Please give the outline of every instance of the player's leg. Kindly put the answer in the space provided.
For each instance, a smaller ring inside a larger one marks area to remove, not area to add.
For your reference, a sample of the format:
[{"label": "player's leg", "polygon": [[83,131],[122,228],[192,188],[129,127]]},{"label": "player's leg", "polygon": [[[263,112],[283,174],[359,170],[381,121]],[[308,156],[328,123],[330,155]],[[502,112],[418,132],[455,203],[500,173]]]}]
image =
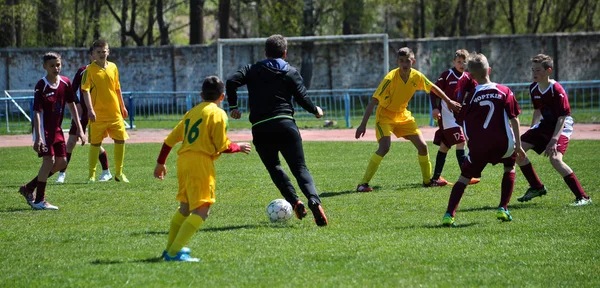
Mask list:
[{"label": "player's leg", "polygon": [[498,207],[496,216],[498,220],[507,221],[511,221],[512,217],[509,211],[507,206],[510,201],[514,189],[515,173],[515,154],[513,156],[504,160],[504,172],[501,184],[501,193],[500,202]]},{"label": "player's leg", "polygon": [[102,182],[111,180],[113,177],[109,169],[109,164],[107,155],[106,151],[103,146],[100,146],[100,150],[98,158],[102,168],[102,172],[99,178],[99,181]]},{"label": "player's leg", "polygon": [[439,148],[437,153],[436,158],[435,166],[432,178],[434,181],[439,179],[441,175],[445,164],[447,153],[449,151],[449,147],[446,146],[443,142],[439,142]]},{"label": "player's leg", "polygon": [[89,174],[88,183],[94,183],[96,174],[96,168],[101,145],[103,140],[106,136],[107,122],[102,122],[96,121],[89,123],[88,134],[88,141],[90,144],[90,148],[88,156],[88,162]]},{"label": "player's leg", "polygon": [[46,187],[48,177],[64,168],[66,165],[66,145],[64,141],[63,142],[55,143],[48,147],[48,151],[43,156],[43,163],[38,174],[35,200],[32,206],[33,209],[38,210],[57,210],[59,208],[47,202],[45,197]]},{"label": "player's leg", "polygon": [[282,121],[282,124],[285,125],[285,133],[282,141],[278,142],[279,150],[286,161],[300,188],[303,193],[308,200],[308,205],[313,214],[315,221],[318,226],[326,226],[328,222],[322,207],[320,198],[316,189],[313,177],[308,170],[306,164],[300,134],[296,125],[293,121]]},{"label": "player's leg", "polygon": [[[210,208],[210,203],[206,203],[190,211],[189,205],[188,203],[181,202],[180,207],[173,218],[171,224],[171,229],[169,235],[170,244],[168,244],[167,253],[163,253],[165,260],[170,261],[198,262],[199,258],[192,258],[190,255],[190,249],[185,246],[208,217]],[[181,221],[178,228],[175,221]],[[172,234],[175,234],[173,238]]]},{"label": "player's leg", "polygon": [[569,139],[566,137],[561,135],[558,141],[557,154],[549,155],[550,163],[554,168],[561,176],[571,191],[576,197],[575,201],[570,205],[575,206],[580,206],[587,205],[592,203],[590,198],[585,192],[576,176],[573,171],[563,160],[564,153],[565,153],[568,146]]},{"label": "player's leg", "polygon": [[110,123],[107,131],[109,135],[114,141],[115,145],[114,148],[115,170],[115,180],[119,182],[123,182],[128,183],[129,181],[123,173],[123,167],[125,151],[125,140],[129,137],[126,131],[124,123],[121,119],[116,122]]},{"label": "player's leg", "polygon": [[[66,176],[66,171],[68,167],[68,165],[71,159],[72,153],[77,143],[77,138],[76,133],[77,129],[75,126],[75,129],[73,123],[72,122],[71,127],[71,128],[69,132],[69,136],[66,145],[66,157],[67,165],[62,169],[58,173],[56,182],[59,183],[64,183]],[[72,134],[71,131],[74,131],[75,134]]]},{"label": "player's leg", "polygon": [[[525,202],[537,197],[547,194],[547,190],[540,180],[537,174],[527,156],[525,156],[522,160],[517,159],[517,163],[522,173],[528,182],[530,186],[524,195],[516,199],[520,202]],[[526,151],[533,149],[537,152],[539,150],[533,143],[523,141],[523,136],[521,142],[523,150]]]},{"label": "player's leg", "polygon": [[368,164],[363,177],[357,187],[357,192],[370,192],[374,190],[368,184],[376,172],[384,156],[389,152],[391,145],[391,136],[393,128],[391,125],[378,123],[376,125],[376,137],[378,141],[378,149],[371,157]]},{"label": "player's leg", "polygon": [[458,180],[453,186],[451,192],[448,202],[447,208],[442,220],[442,225],[447,226],[455,226],[455,221],[454,217],[458,206],[466,188],[471,178],[464,177],[466,176],[461,175]]},{"label": "player's leg", "polygon": [[407,139],[414,145],[417,150],[418,154],[418,159],[422,174],[423,184],[424,186],[429,187],[431,183],[432,170],[432,166],[429,158],[427,145],[421,133],[415,135],[411,135],[403,136]]}]

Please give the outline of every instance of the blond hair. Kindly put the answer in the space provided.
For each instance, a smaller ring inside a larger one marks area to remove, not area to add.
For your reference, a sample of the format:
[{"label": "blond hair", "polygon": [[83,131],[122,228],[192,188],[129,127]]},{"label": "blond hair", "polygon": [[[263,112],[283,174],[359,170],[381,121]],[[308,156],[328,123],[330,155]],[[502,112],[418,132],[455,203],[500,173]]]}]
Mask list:
[{"label": "blond hair", "polygon": [[554,68],[553,67],[553,61],[552,57],[549,56],[544,54],[539,54],[535,56],[531,59],[532,64],[533,63],[540,63],[544,69]]},{"label": "blond hair", "polygon": [[466,60],[469,55],[469,54],[468,50],[464,49],[460,49],[455,51],[454,59],[461,57],[461,58]]},{"label": "blond hair", "polygon": [[474,53],[469,55],[468,62],[468,68],[470,73],[476,77],[483,78],[488,75],[487,74],[489,69],[489,64],[486,56],[480,53]]}]

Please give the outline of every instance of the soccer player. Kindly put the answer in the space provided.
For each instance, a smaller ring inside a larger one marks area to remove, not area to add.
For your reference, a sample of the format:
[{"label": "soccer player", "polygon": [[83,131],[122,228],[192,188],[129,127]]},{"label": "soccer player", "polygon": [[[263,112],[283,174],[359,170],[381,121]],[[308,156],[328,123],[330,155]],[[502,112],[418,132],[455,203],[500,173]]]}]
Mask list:
[{"label": "soccer player", "polygon": [[[74,97],[72,92],[70,80],[66,77],[59,75],[62,67],[61,56],[54,52],[49,52],[43,55],[43,66],[48,74],[37,82],[35,89],[33,110],[35,111],[33,119],[33,131],[34,143],[33,148],[43,160],[37,176],[28,183],[20,187],[20,192],[25,198],[28,204],[35,210],[58,210],[58,207],[47,202],[45,197],[47,178],[66,166],[66,146],[63,132],[61,128],[64,112],[65,103],[67,102],[71,115],[78,116],[77,108],[74,103]],[[84,143],[82,128],[77,121],[78,137]],[[36,189],[35,200],[33,194]]]},{"label": "soccer player", "polygon": [[[549,77],[553,70],[553,60],[549,55],[539,54],[531,59],[532,65],[532,73],[534,81],[529,87],[530,94],[534,108],[531,128],[520,137],[525,151],[532,149],[539,154],[543,153],[549,157],[551,165],[561,176],[576,198],[570,206],[583,206],[593,203],[583,189],[573,171],[563,160],[563,156],[568,146],[570,137],[573,131],[573,119],[570,114],[570,107],[567,94],[561,85]],[[521,161],[517,162],[523,174],[529,183],[530,187],[523,196],[517,199],[520,203],[548,193],[546,187],[542,184],[528,158],[526,157]]]},{"label": "soccer player", "polygon": [[203,81],[201,96],[203,101],[185,114],[183,118],[165,139],[154,171],[154,177],[163,180],[167,172],[165,164],[168,155],[174,145],[182,141],[182,144],[178,151],[177,168],[178,185],[179,187],[176,199],[181,203],[171,221],[166,250],[162,253],[166,261],[198,262],[199,260],[190,256],[190,249],[185,246],[209,215],[210,206],[215,202],[216,174],[213,162],[223,153],[243,152],[247,154],[251,151],[250,143],[231,143],[226,134],[228,121],[227,114],[218,106],[224,98],[224,84],[217,76],[209,76]]},{"label": "soccer player", "polygon": [[423,178],[423,186],[428,187],[434,186],[432,181],[431,164],[426,143],[410,111],[406,109],[415,92],[422,89],[428,93],[432,91],[446,102],[447,106],[453,111],[457,111],[460,105],[448,97],[439,87],[432,83],[420,72],[411,67],[416,61],[412,50],[406,46],[397,50],[397,64],[399,68],[394,69],[387,74],[379,85],[366,108],[361,124],[357,128],[355,135],[356,139],[364,136],[368,120],[375,106],[378,105],[376,112],[376,135],[379,146],[377,151],[372,155],[362,180],[355,189],[359,192],[370,192],[374,189],[368,185],[377,170],[383,158],[389,151],[391,144],[391,136],[392,132],[396,137],[403,137],[410,141],[417,149],[419,162]]},{"label": "soccer player", "polygon": [[[79,68],[73,79],[72,86],[73,93],[75,97],[75,103],[80,114],[79,118],[72,116],[71,124],[69,132],[69,135],[66,146],[66,151],[67,167],[64,168],[58,173],[56,183],[64,183],[66,176],[66,170],[71,159],[72,153],[76,146],[78,131],[75,121],[79,120],[84,133],[88,123],[88,115],[87,117],[88,110],[82,98],[82,92],[80,88],[82,76],[88,65],[86,65]],[[101,145],[100,147],[99,160],[103,170],[99,180],[100,182],[112,180],[112,176],[109,169],[107,155],[105,150]],[[88,51],[88,55],[92,62],[93,46]]]},{"label": "soccer player", "polygon": [[237,106],[237,88],[247,84],[250,112],[249,119],[252,124],[253,143],[273,182],[283,196],[292,206],[298,219],[304,218],[307,214],[304,203],[300,201],[290,179],[283,169],[279,157],[279,151],[286,161],[300,188],[308,200],[308,205],[313,214],[315,222],[318,226],[326,226],[328,222],[322,207],[320,198],[317,192],[313,178],[306,166],[301,136],[293,116],[294,112],[292,99],[306,110],[320,119],[323,115],[323,111],[310,100],[298,70],[285,61],[287,54],[287,41],[282,35],[272,35],[265,41],[265,59],[253,64],[246,65],[229,77],[226,83],[226,88],[231,117],[238,120],[242,115]]},{"label": "soccer player", "polygon": [[101,145],[103,140],[106,136],[110,136],[114,141],[114,158],[116,169],[115,181],[129,183],[129,181],[123,173],[123,164],[125,152],[125,140],[129,137],[125,129],[124,120],[128,116],[128,112],[124,104],[121,91],[118,68],[114,63],[107,61],[109,53],[109,46],[107,42],[103,40],[97,40],[92,43],[93,55],[93,62],[87,66],[82,77],[82,81],[81,88],[84,100],[88,110],[89,127],[89,131],[90,152],[88,156],[89,164],[89,176],[88,183],[95,183],[96,167]]},{"label": "soccer player", "polygon": [[471,55],[468,64],[470,73],[479,85],[468,94],[457,120],[461,123],[466,137],[469,150],[466,161],[462,164],[460,177],[453,187],[451,193],[446,212],[442,220],[443,226],[455,226],[454,215],[467,185],[473,177],[480,177],[482,171],[489,162],[493,165],[500,163],[504,164],[504,173],[502,178],[500,203],[496,213],[497,219],[504,221],[511,221],[512,217],[507,207],[513,191],[515,176],[515,165],[516,157],[524,158],[525,153],[521,146],[519,138],[520,133],[518,116],[520,112],[518,104],[511,90],[506,86],[492,82],[489,76],[491,69],[485,55],[481,54]]},{"label": "soccer player", "polygon": [[[454,112],[449,109],[445,102],[439,101],[438,96],[434,93],[430,93],[430,97],[432,108],[432,117],[438,121],[438,130],[436,130],[433,143],[440,147],[437,154],[433,176],[431,182],[431,186],[445,186],[452,183],[441,177],[443,168],[445,164],[447,153],[452,145],[456,145],[456,157],[460,168],[465,158],[465,138],[462,129],[456,122],[455,116]],[[435,85],[442,89],[450,99],[457,101],[456,87],[458,82],[463,78],[468,78],[471,76],[466,71],[468,51],[464,49],[460,49],[455,52],[453,63],[454,67],[442,73],[436,82]],[[479,179],[473,178],[470,184],[475,184],[479,182]]]}]

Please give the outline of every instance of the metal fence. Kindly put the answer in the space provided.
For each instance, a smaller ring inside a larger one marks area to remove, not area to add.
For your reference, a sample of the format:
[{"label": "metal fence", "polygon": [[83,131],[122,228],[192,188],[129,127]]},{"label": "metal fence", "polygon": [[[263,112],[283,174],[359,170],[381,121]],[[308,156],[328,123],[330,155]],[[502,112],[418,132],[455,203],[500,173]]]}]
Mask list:
[{"label": "metal fence", "polygon": [[[199,91],[181,91],[177,92],[165,91],[154,92],[150,91],[122,92],[130,115],[126,120],[129,127],[154,127],[151,122],[172,121],[179,121],[183,114],[201,101]],[[314,103],[322,107],[326,114],[326,119],[339,122],[339,127],[350,128],[359,124],[365,109],[373,93],[376,88],[364,89],[309,90],[309,94]],[[2,100],[0,114],[4,128],[0,128],[0,134],[15,133],[29,133],[31,129],[31,124],[33,100],[33,91],[26,90],[14,91],[4,91],[4,98],[0,98]],[[600,122],[600,86],[600,79],[591,81],[573,81],[561,82],[568,94],[572,112],[576,121],[591,122]],[[428,123],[433,126],[434,122],[431,118],[431,112],[429,96],[423,92],[416,92],[408,107],[419,123]],[[529,83],[506,83],[513,91],[520,105],[523,115],[532,115],[532,107],[529,94]],[[246,91],[240,91],[238,95],[238,105],[243,112],[247,112],[248,99]],[[315,119],[313,115],[306,112],[300,107],[296,107],[296,119],[301,120]],[[223,109],[228,110],[227,100],[222,103]],[[65,118],[70,118],[67,108]],[[64,125],[69,125],[69,121],[63,121]],[[244,113],[246,118],[249,113]]]}]

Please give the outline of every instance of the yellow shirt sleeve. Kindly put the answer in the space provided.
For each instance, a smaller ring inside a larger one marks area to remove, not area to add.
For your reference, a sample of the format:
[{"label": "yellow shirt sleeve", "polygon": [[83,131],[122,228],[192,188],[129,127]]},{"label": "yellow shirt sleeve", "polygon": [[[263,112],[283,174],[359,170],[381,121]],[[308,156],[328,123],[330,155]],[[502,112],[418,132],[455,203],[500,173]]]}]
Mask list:
[{"label": "yellow shirt sleeve", "polygon": [[88,78],[88,73],[87,68],[85,71],[84,69],[84,74],[82,75],[81,86],[80,85],[81,90],[86,91],[90,91],[90,90],[92,86],[92,82],[90,78],[89,76]]},{"label": "yellow shirt sleeve", "polygon": [[185,121],[187,114],[184,117],[169,134],[165,139],[164,141],[168,146],[172,147],[183,140],[184,134]]},{"label": "yellow shirt sleeve", "polygon": [[213,132],[213,143],[215,146],[215,150],[219,153],[227,150],[231,142],[230,141],[227,136],[228,118],[226,114],[227,113],[220,109],[215,111],[213,114],[213,121],[214,125]]},{"label": "yellow shirt sleeve", "polygon": [[420,81],[418,81],[418,90],[423,90],[427,93],[430,93],[433,84],[425,75],[420,72],[419,71]]},{"label": "yellow shirt sleeve", "polygon": [[391,88],[390,90],[393,78],[393,72],[397,70],[398,69],[394,69],[384,77],[384,78],[380,83],[377,89],[374,93],[372,97],[377,99],[380,103],[389,98],[391,93]]}]

